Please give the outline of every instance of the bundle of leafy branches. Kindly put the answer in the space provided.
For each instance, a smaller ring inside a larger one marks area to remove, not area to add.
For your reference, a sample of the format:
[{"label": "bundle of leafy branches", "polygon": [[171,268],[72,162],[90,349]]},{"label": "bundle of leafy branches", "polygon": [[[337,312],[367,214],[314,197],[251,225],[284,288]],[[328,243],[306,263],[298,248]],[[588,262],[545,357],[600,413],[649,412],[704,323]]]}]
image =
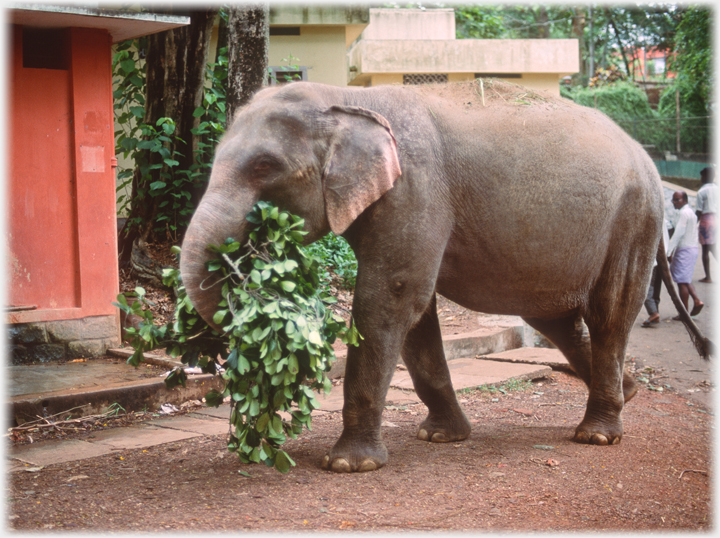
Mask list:
[{"label": "bundle of leafy branches", "polygon": [[[306,253],[301,245],[304,221],[266,202],[258,202],[246,218],[254,227],[245,246],[229,237],[222,245],[210,246],[219,256],[208,264],[209,271],[219,274],[222,299],[212,322],[223,328],[222,335],[206,324],[189,301],[177,269],[165,269],[164,284],[176,288],[178,297],[174,320],[164,325],[154,325],[152,312],[146,305],[144,288],[138,288],[132,293],[119,295],[116,305],[127,313],[143,317],[138,329],[128,329],[128,341],[135,351],[127,362],[138,366],[145,351],[165,347],[170,356],[179,358],[190,367],[200,366],[205,373],[222,374],[225,384],[223,392],[212,391],[205,396],[208,406],[219,406],[228,396],[231,404],[229,450],[238,454],[242,463],[262,462],[285,473],[295,463],[280,447],[289,437],[294,438],[306,427],[311,428],[311,411],[319,407],[315,391],[330,392],[331,384],[327,374],[335,357],[332,345],[337,338],[350,345],[357,345],[360,336],[351,322],[349,327],[327,307],[336,299],[319,291],[319,259]],[[186,372],[176,368],[165,380],[168,387],[185,384]]]}]

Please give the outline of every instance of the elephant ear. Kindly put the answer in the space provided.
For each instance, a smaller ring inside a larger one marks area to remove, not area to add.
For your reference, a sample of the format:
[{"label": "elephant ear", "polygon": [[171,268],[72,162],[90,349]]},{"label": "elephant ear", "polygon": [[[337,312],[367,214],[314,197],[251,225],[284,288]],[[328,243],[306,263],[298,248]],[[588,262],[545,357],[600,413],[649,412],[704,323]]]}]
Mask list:
[{"label": "elephant ear", "polygon": [[397,151],[397,145],[388,121],[382,116],[374,112],[358,107],[340,106],[332,106],[325,112],[332,116],[336,122],[323,174],[323,186],[327,218],[333,232],[338,235],[343,233],[363,211],[393,187],[395,181],[401,174]]}]

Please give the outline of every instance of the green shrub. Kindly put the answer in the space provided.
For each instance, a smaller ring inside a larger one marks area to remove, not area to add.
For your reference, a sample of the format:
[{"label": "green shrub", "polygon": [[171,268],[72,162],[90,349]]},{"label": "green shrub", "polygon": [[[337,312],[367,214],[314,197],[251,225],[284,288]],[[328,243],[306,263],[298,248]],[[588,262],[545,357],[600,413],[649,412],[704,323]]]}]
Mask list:
[{"label": "green shrub", "polygon": [[622,120],[627,121],[635,120],[654,119],[656,115],[649,103],[645,92],[630,82],[620,81],[603,85],[597,87],[587,88],[578,86],[569,90],[564,90],[563,94],[577,103],[592,108],[597,108],[616,121]]},{"label": "green shrub", "polygon": [[330,270],[338,276],[341,280],[340,285],[345,288],[349,289],[353,289],[356,283],[357,269],[357,261],[353,251],[345,239],[332,233],[331,233],[307,247],[307,252],[320,258],[322,271],[321,282],[326,287],[329,283],[331,279]]}]

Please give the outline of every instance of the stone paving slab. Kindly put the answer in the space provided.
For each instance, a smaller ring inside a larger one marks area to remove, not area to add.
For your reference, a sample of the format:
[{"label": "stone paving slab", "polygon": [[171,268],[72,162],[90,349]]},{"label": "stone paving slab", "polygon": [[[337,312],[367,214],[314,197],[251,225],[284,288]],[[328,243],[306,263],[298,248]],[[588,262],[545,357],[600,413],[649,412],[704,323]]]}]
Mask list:
[{"label": "stone paving slab", "polygon": [[[453,388],[458,390],[480,386],[485,384],[490,385],[502,384],[512,380],[528,380],[540,378],[550,375],[552,370],[549,366],[503,362],[479,359],[472,359],[467,358],[448,361]],[[402,389],[413,389],[412,381],[407,371],[397,371],[391,381],[391,387]]]},{"label": "stone paving slab", "polygon": [[50,363],[34,365],[7,366],[4,373],[7,379],[11,379],[12,383],[7,384],[7,396],[12,397],[34,394],[47,394],[70,390],[83,390],[88,391],[106,388],[109,378],[115,383],[129,383],[150,378],[158,378],[157,373],[142,365],[137,368],[129,366],[124,360],[93,360],[62,363]]},{"label": "stone paving slab", "polygon": [[88,442],[94,445],[102,445],[111,447],[112,450],[117,450],[134,449],[158,445],[201,436],[202,434],[194,432],[184,431],[174,429],[157,427],[150,425],[132,426],[115,428],[98,432],[91,438],[88,438]]},{"label": "stone paving slab", "polygon": [[482,359],[498,361],[544,365],[549,366],[555,369],[561,369],[565,371],[573,371],[569,363],[565,357],[558,349],[540,348],[526,348],[513,349],[497,353],[483,355]]},{"label": "stone paving slab", "polygon": [[187,415],[176,417],[170,417],[153,420],[149,425],[161,428],[166,428],[212,436],[227,433],[229,426],[229,405],[227,417],[221,418],[217,418],[210,416],[206,418],[198,418]]},{"label": "stone paving slab", "polygon": [[[37,466],[43,466],[80,460],[112,453],[114,449],[110,446],[100,444],[96,445],[83,440],[72,440],[56,441],[52,440],[39,442],[31,444],[13,447],[8,451],[8,455],[18,461]],[[8,470],[20,470],[12,468]]]},{"label": "stone paving slab", "polygon": [[229,421],[230,413],[230,408],[229,404],[223,404],[217,407],[205,407],[198,409],[194,410],[186,415],[191,417],[197,415],[204,417],[210,417],[227,421]]}]

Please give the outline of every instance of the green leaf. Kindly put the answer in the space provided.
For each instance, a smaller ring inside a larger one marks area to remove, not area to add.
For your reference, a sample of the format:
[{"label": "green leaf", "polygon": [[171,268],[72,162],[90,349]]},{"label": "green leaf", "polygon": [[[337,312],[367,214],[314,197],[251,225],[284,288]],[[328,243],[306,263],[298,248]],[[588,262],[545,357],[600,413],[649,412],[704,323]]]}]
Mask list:
[{"label": "green leaf", "polygon": [[279,471],[284,474],[289,472],[290,466],[296,466],[295,462],[282,450],[278,450],[275,459],[275,468]]},{"label": "green leaf", "polygon": [[206,404],[211,407],[218,407],[223,403],[224,399],[223,394],[215,390],[213,390],[205,395]]},{"label": "green leaf", "polygon": [[187,375],[183,368],[174,368],[171,372],[165,379],[165,385],[167,389],[172,389],[179,385],[186,386]]},{"label": "green leaf", "polygon": [[217,325],[222,325],[226,315],[228,314],[228,310],[219,310],[214,314],[213,318],[213,322]]},{"label": "green leaf", "polygon": [[128,75],[135,71],[136,67],[135,61],[132,59],[129,59],[125,60],[120,63],[120,67],[126,75]]},{"label": "green leaf", "polygon": [[243,375],[249,371],[250,371],[251,367],[250,363],[249,362],[244,356],[240,355],[238,358],[238,364],[237,371],[242,375]]},{"label": "green leaf", "polygon": [[282,288],[285,292],[292,293],[297,288],[297,284],[295,282],[289,281],[283,281],[280,283]]},{"label": "green leaf", "polygon": [[230,353],[228,356],[226,360],[226,364],[227,368],[232,369],[237,369],[238,367],[238,349],[234,348]]},{"label": "green leaf", "polygon": [[310,342],[318,346],[322,346],[323,342],[322,338],[317,330],[314,330],[310,332],[308,339]]},{"label": "green leaf", "polygon": [[270,421],[270,416],[267,412],[265,413],[264,413],[257,419],[256,424],[256,429],[261,433],[265,431]]}]

